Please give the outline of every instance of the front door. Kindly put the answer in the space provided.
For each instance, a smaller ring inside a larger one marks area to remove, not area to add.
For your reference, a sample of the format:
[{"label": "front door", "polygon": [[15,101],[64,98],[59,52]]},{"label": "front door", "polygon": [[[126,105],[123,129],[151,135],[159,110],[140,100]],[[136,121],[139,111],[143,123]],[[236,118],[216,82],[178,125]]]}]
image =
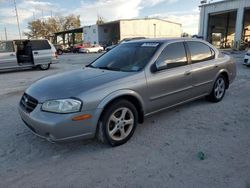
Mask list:
[{"label": "front door", "polygon": [[148,87],[148,92],[147,94],[148,98],[146,106],[147,106],[146,113],[154,112],[171,106],[187,100],[193,97],[192,94],[192,80],[191,67],[188,63],[187,57],[183,42],[172,43],[167,45],[166,47],[161,53],[156,62],[166,62],[166,68],[162,70],[154,72],[147,72],[146,75]]},{"label": "front door", "polygon": [[18,65],[17,61],[16,52],[14,50],[13,42],[11,41],[3,41],[1,42],[0,43],[0,69],[10,68],[17,67]]}]

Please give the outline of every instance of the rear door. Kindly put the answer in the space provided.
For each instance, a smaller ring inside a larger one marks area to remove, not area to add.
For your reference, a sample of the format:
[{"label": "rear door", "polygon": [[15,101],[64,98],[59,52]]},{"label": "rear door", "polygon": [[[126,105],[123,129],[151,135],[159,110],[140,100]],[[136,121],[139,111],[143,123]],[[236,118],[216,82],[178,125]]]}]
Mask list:
[{"label": "rear door", "polygon": [[198,41],[187,41],[186,43],[190,53],[191,59],[192,74],[194,79],[194,92],[198,95],[202,95],[207,93],[211,91],[213,84],[214,79],[218,70],[217,65],[215,59],[215,53],[212,48],[209,47],[209,46],[202,42]]},{"label": "rear door", "polygon": [[18,65],[17,60],[16,53],[14,49],[13,41],[3,41],[1,42],[0,43],[0,69],[17,67]]},{"label": "rear door", "polygon": [[51,46],[47,40],[34,40],[30,41],[32,46],[32,50],[34,65],[44,64],[48,64],[51,63],[52,55],[52,51]]}]

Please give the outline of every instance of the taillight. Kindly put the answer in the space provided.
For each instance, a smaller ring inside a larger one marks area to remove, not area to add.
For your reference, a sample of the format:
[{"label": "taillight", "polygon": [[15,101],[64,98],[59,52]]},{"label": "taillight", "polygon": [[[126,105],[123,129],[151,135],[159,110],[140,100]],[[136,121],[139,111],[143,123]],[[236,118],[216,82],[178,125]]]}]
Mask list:
[{"label": "taillight", "polygon": [[58,58],[58,55],[56,51],[54,54],[55,59],[56,58]]}]

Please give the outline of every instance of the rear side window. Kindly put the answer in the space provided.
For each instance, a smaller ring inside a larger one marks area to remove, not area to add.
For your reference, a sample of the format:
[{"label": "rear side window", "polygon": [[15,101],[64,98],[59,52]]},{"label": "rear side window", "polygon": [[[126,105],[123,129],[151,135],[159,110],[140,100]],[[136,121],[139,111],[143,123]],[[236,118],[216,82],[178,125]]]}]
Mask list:
[{"label": "rear side window", "polygon": [[189,48],[191,55],[191,59],[192,63],[196,63],[209,60],[214,59],[215,55],[215,53],[210,47],[205,44],[201,42],[189,41],[191,42],[187,42],[187,44]]},{"label": "rear side window", "polygon": [[0,53],[10,52],[14,52],[13,44],[12,41],[3,41],[5,42],[0,42]]},{"label": "rear side window", "polygon": [[51,47],[47,40],[33,40],[35,41],[30,41],[31,46],[32,44],[32,49],[35,50],[44,50],[51,49]]},{"label": "rear side window", "polygon": [[165,62],[167,65],[167,69],[173,68],[181,66],[187,65],[187,58],[185,48],[183,42],[176,42],[178,43],[173,43],[168,45],[162,52],[157,61],[160,62]]}]

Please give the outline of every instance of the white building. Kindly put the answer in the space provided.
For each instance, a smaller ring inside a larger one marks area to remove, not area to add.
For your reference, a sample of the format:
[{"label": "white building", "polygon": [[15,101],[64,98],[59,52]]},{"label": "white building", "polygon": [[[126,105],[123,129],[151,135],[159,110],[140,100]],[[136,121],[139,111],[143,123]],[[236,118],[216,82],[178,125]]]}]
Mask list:
[{"label": "white building", "polygon": [[92,44],[97,44],[99,43],[98,30],[98,26],[96,25],[92,25],[90,26],[84,26],[83,29],[83,37],[82,37],[85,42],[88,42]]},{"label": "white building", "polygon": [[113,43],[117,43],[117,42],[126,38],[140,37],[153,38],[176,37],[181,37],[182,29],[181,24],[172,22],[165,20],[154,18],[146,18],[142,19],[126,19],[109,22],[97,25],[87,26],[83,28],[84,41],[93,44],[109,45]]},{"label": "white building", "polygon": [[218,47],[223,48],[239,48],[241,41],[245,41],[250,40],[250,0],[225,0],[221,1],[212,3],[204,4],[200,6],[200,16],[199,35],[202,36],[206,40]]}]

